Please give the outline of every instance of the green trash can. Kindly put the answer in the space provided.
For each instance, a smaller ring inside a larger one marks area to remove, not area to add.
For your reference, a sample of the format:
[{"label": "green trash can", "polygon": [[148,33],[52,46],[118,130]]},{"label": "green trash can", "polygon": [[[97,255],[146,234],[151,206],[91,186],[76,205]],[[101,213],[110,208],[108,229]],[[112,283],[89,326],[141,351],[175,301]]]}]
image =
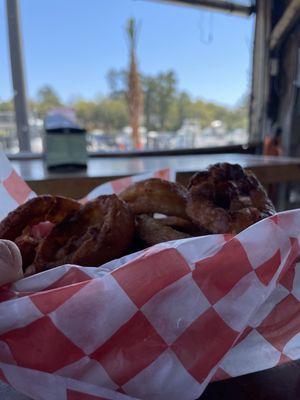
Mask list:
[{"label": "green trash can", "polygon": [[60,170],[62,171],[78,169],[83,169],[87,167],[86,133],[86,130],[80,126],[70,118],[61,113],[55,113],[51,112],[45,119],[44,123],[45,129],[45,159],[46,165],[49,170]]}]

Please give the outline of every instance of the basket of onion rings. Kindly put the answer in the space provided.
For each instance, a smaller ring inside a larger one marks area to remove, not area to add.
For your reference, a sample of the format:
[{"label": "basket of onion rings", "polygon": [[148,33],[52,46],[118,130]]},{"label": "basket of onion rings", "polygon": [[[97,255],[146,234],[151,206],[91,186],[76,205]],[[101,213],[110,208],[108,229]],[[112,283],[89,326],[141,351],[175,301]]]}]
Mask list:
[{"label": "basket of onion rings", "polygon": [[3,217],[0,223],[0,356],[0,380],[33,399],[165,399],[198,399],[209,382],[273,367],[296,357],[299,346],[300,322],[295,321],[295,314],[300,307],[298,300],[297,261],[300,256],[300,210],[278,214],[263,187],[251,171],[244,170],[241,166],[224,163],[216,164],[194,174],[186,187],[169,179],[170,173],[165,171],[126,179],[97,188],[81,201],[60,196],[34,195],[20,178],[18,191],[7,181],[16,177],[8,161],[1,157],[0,162],[0,183],[3,187]]},{"label": "basket of onion rings", "polygon": [[32,198],[8,214],[0,223],[0,238],[14,242],[20,250],[23,262],[23,270],[26,275],[66,264],[73,264],[95,267],[140,249],[164,242],[210,234],[236,234],[260,220],[274,214],[275,210],[263,187],[251,172],[246,172],[241,166],[224,163],[211,166],[208,170],[197,173],[192,177],[187,188],[178,183],[158,178],[151,178],[134,183],[117,194],[99,196],[83,204],[72,199],[58,196],[43,195]]}]

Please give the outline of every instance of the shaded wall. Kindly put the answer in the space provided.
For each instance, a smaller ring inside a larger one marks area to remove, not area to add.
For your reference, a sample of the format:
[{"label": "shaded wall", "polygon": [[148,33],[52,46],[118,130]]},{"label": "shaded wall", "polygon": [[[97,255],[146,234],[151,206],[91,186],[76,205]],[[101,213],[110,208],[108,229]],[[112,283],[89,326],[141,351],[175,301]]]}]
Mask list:
[{"label": "shaded wall", "polygon": [[273,130],[280,126],[283,131],[282,141],[284,154],[289,155],[300,156],[300,95],[299,91],[300,83],[297,82],[297,71],[299,67],[300,31],[300,22],[287,37],[281,46],[272,57],[278,64],[278,73],[274,76],[270,76],[270,90],[268,104],[268,116]]}]

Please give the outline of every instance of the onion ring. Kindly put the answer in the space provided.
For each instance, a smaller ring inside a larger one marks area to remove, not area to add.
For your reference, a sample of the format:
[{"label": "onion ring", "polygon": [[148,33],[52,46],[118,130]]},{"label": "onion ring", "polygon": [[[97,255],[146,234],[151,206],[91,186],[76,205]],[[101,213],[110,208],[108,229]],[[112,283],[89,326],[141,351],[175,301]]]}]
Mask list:
[{"label": "onion ring", "polygon": [[23,268],[26,268],[33,260],[35,256],[35,251],[41,239],[33,234],[32,230],[34,226],[46,221],[56,224],[63,220],[64,218],[80,208],[80,203],[71,199],[59,196],[42,195],[44,196],[38,196],[26,202],[10,213],[0,222],[0,238],[13,241],[16,243],[20,250],[23,261]]},{"label": "onion ring", "polygon": [[119,194],[119,197],[125,201],[130,207],[134,214],[149,214],[160,213],[166,215],[176,216],[186,218],[186,214],[185,207],[186,209],[187,190],[182,185],[157,178],[152,178],[147,180],[141,181],[134,184]]},{"label": "onion ring", "polygon": [[187,214],[195,224],[201,228],[205,228],[211,233],[227,233],[236,234],[258,221],[275,213],[274,207],[271,201],[268,197],[263,187],[252,172],[245,171],[242,167],[236,164],[221,163],[210,167],[207,171],[196,173],[192,178],[189,185],[189,192],[187,204]]},{"label": "onion ring", "polygon": [[145,214],[143,214],[136,217],[136,227],[137,233],[140,239],[148,245],[151,246],[160,243],[168,241],[192,237],[189,234],[182,232],[176,230],[169,226],[166,226],[161,223],[159,219],[155,219]]},{"label": "onion ring", "polygon": [[121,257],[131,244],[134,234],[134,218],[128,206],[115,195],[110,195],[106,196],[100,196],[94,200],[82,205],[78,211],[66,218],[54,227],[50,233],[40,244],[33,264],[35,271],[39,271],[51,268],[60,265],[70,263],[85,266],[98,266],[115,258]]},{"label": "onion ring", "polygon": [[187,219],[184,219],[180,217],[168,216],[170,217],[160,218],[159,217],[158,221],[165,226],[168,226],[173,228],[179,231],[187,233],[192,236],[200,236],[204,235],[208,233],[204,228],[200,228],[196,226],[193,222]]}]

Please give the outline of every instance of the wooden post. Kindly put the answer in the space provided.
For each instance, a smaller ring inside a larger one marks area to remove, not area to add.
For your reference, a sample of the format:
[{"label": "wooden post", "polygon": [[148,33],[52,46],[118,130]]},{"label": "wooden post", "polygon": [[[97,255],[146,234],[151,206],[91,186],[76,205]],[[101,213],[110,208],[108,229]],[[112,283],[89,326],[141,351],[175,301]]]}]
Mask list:
[{"label": "wooden post", "polygon": [[288,32],[292,27],[299,19],[300,13],[300,0],[292,0],[285,10],[282,16],[273,29],[270,38],[270,49],[273,50],[280,44]]},{"label": "wooden post", "polygon": [[256,7],[256,18],[255,33],[253,55],[252,88],[250,107],[249,132],[250,133],[249,140],[251,142],[261,142],[268,130],[268,124],[266,112],[266,108],[269,90],[269,37],[271,29],[271,2],[261,0],[257,0]]},{"label": "wooden post", "polygon": [[17,131],[19,142],[19,147],[20,151],[30,151],[30,143],[29,132],[28,117],[25,86],[23,66],[22,45],[19,19],[18,0],[6,0],[8,28],[9,40],[12,77],[14,93],[15,119],[16,119]]}]

